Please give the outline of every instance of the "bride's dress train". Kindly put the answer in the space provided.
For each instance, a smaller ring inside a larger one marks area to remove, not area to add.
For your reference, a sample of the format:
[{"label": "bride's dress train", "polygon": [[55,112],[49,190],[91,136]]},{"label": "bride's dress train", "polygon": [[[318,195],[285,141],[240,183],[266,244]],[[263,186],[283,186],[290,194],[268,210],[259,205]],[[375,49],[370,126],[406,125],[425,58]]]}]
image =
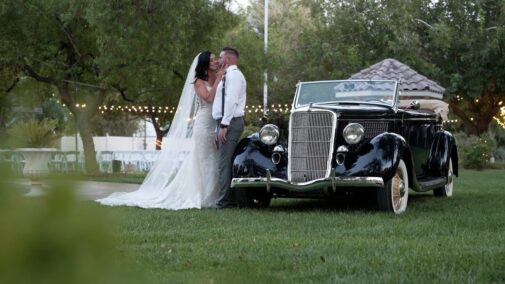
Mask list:
[{"label": "bride's dress train", "polygon": [[[115,206],[125,205],[146,208],[159,208],[175,210],[182,209],[211,207],[215,205],[218,195],[216,184],[218,172],[217,167],[217,153],[213,141],[215,134],[216,123],[212,118],[212,105],[204,101],[194,94],[194,87],[192,83],[194,76],[194,68],[197,55],[190,70],[177,112],[173,120],[173,124],[167,137],[161,157],[147,176],[140,188],[136,191],[128,193],[122,192],[114,193],[105,198],[97,200],[100,204]],[[197,109],[195,118],[191,115]],[[209,90],[210,85],[206,85]],[[196,107],[194,103],[196,99]]]}]

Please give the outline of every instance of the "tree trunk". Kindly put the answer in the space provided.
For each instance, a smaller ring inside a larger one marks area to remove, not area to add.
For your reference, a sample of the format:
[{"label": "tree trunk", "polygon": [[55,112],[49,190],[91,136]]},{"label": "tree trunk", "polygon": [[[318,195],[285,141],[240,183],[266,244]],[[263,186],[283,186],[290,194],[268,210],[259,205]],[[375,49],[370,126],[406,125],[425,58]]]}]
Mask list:
[{"label": "tree trunk", "polygon": [[449,101],[450,111],[460,118],[463,125],[467,132],[474,135],[479,136],[487,132],[494,116],[498,114],[500,107],[499,101],[502,99],[502,94],[491,94],[487,92],[483,92],[479,97],[467,99],[465,102],[461,102],[454,98]]},{"label": "tree trunk", "polygon": [[156,121],[156,116],[155,114],[151,114],[150,117],[152,123],[154,127],[156,134],[156,150],[161,150],[162,143],[164,135],[168,132],[168,129],[163,129],[161,128],[161,124]]},{"label": "tree trunk", "polygon": [[76,114],[75,119],[76,117],[76,124],[78,128],[82,141],[84,153],[85,161],[85,169],[88,174],[98,174],[99,170],[98,165],[96,158],[96,153],[94,144],[93,139],[93,134],[90,125],[90,123],[84,114]]},{"label": "tree trunk", "polygon": [[156,150],[161,150],[161,147],[163,139],[164,133],[160,129],[156,127],[155,129],[156,131]]}]

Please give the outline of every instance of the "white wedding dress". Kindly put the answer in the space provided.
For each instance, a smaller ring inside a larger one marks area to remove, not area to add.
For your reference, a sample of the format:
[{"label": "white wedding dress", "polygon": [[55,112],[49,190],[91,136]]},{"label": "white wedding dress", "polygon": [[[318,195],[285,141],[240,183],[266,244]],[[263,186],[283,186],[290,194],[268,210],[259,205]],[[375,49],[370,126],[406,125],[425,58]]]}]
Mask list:
[{"label": "white wedding dress", "polygon": [[[174,210],[184,209],[213,207],[218,199],[217,182],[218,175],[217,164],[217,152],[213,140],[215,135],[216,123],[212,117],[212,105],[206,102],[196,95],[194,88],[194,71],[197,61],[198,55],[191,66],[181,98],[169,132],[163,143],[163,148],[161,157],[147,176],[140,188],[136,191],[128,193],[122,192],[114,193],[107,197],[96,201],[104,205],[117,206],[133,206],[145,208],[158,208]],[[209,91],[211,87],[207,82],[207,88]]]}]

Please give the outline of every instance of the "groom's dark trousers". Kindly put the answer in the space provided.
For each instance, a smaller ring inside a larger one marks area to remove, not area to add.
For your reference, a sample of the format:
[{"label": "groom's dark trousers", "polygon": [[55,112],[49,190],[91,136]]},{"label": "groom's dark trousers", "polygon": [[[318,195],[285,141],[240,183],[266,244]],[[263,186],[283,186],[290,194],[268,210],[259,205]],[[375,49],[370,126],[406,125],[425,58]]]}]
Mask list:
[{"label": "groom's dark trousers", "polygon": [[[232,175],[232,158],[240,137],[244,128],[244,121],[243,117],[236,117],[231,120],[228,129],[225,143],[217,142],[219,143],[218,156],[218,168],[219,176],[218,181],[219,197],[216,205],[218,208],[235,207],[237,206],[235,194],[235,190],[230,187]],[[220,120],[218,120],[218,125],[220,124]]]}]

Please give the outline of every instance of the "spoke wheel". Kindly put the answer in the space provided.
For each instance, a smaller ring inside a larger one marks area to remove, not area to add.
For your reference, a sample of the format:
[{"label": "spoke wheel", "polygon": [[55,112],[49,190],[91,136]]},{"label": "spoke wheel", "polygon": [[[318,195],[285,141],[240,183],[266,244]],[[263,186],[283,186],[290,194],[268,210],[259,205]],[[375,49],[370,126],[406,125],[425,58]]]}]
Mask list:
[{"label": "spoke wheel", "polygon": [[454,174],[453,169],[452,158],[449,159],[447,177],[447,183],[443,186],[445,187],[438,188],[434,190],[434,194],[435,196],[444,197],[452,197],[453,193]]},{"label": "spoke wheel", "polygon": [[408,178],[408,174],[406,166],[403,160],[400,160],[399,164],[397,168],[393,177],[385,183],[385,186],[377,190],[377,203],[380,211],[392,212],[396,214],[400,214],[406,211],[408,201],[409,187]]}]

